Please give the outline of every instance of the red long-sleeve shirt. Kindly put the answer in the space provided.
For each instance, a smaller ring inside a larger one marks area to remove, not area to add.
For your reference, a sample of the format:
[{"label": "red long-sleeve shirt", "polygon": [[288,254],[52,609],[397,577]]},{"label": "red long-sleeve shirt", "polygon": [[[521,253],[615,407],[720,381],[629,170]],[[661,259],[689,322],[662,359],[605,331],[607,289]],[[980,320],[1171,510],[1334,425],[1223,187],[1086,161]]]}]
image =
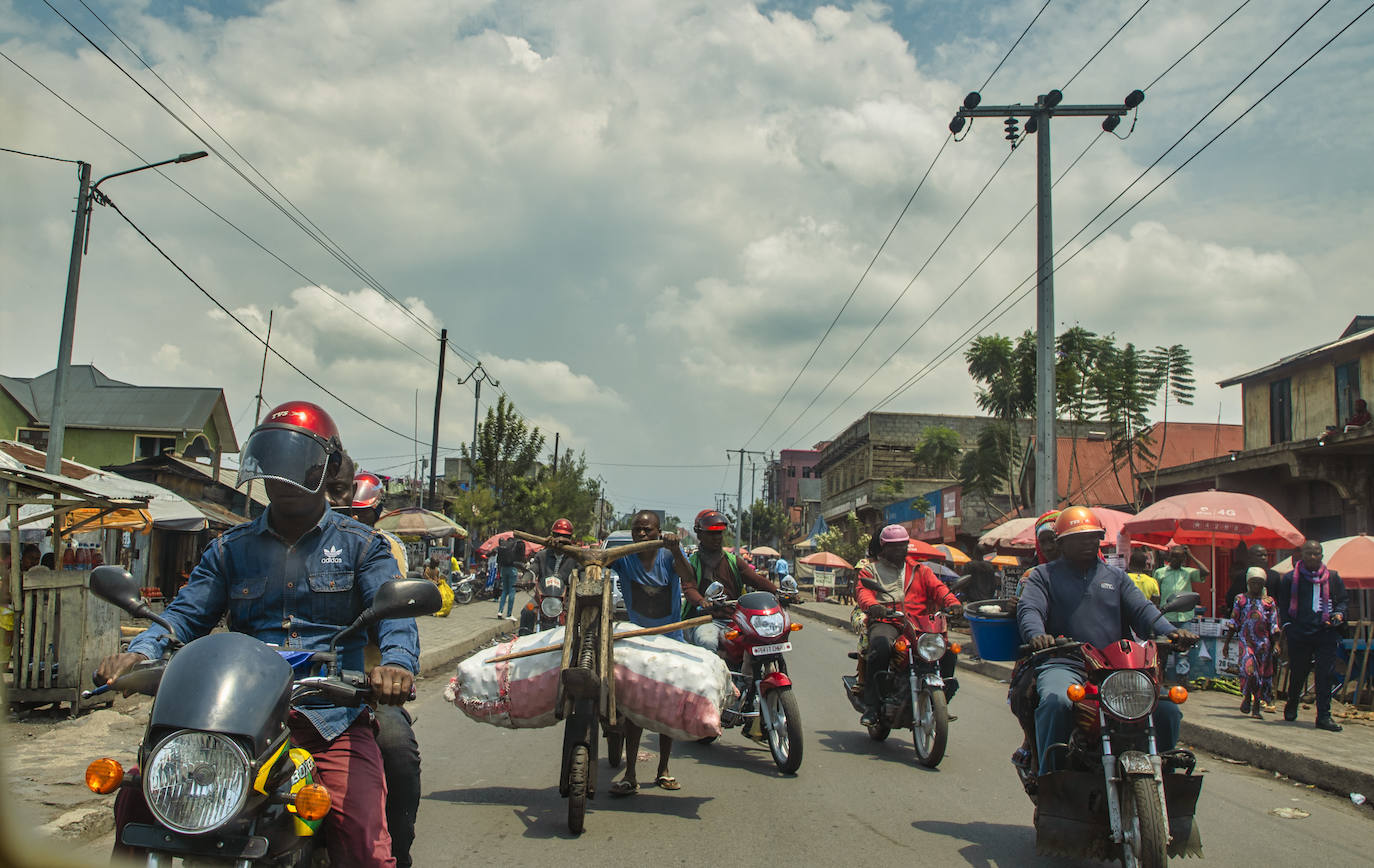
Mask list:
[{"label": "red long-sleeve shirt", "polygon": [[[904,611],[913,618],[928,615],[959,603],[957,598],[927,565],[917,560],[906,560],[902,583],[906,590],[902,604]],[[858,571],[855,595],[860,610],[876,604],[892,607],[895,601],[879,599],[877,594],[862,582],[866,577],[878,582],[876,567],[865,565]]]}]

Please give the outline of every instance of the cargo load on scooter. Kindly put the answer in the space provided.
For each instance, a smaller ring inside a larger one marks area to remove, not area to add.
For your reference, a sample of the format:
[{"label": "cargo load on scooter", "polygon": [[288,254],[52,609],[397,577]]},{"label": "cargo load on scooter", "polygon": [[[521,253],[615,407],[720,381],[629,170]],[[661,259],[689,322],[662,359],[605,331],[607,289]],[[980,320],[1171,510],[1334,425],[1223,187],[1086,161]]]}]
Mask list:
[{"label": "cargo load on scooter", "polygon": [[[684,741],[721,735],[721,711],[735,693],[728,670],[720,658],[707,650],[657,634],[617,640],[614,646],[615,697],[618,711],[643,728]],[[456,676],[445,690],[445,697],[471,719],[503,728],[518,729],[548,727],[558,722],[555,711],[564,629],[560,627],[518,638],[478,652],[460,662]],[[495,663],[487,662],[513,653],[548,648],[546,653]],[[634,625],[620,624],[616,632],[630,631]]]}]

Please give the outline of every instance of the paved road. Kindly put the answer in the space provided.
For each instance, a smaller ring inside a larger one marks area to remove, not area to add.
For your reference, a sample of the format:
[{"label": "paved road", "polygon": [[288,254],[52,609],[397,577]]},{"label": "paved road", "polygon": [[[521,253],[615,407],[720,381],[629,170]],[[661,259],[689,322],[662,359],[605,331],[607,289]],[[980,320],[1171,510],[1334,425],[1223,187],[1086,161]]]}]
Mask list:
[{"label": "paved road", "polygon": [[[677,745],[671,770],[683,782],[681,791],[645,790],[627,800],[601,795],[589,804],[585,833],[578,839],[567,833],[565,802],[556,793],[561,730],[507,731],[472,722],[444,703],[433,680],[426,683],[417,725],[424,758],[423,799],[419,815],[416,865],[447,864],[475,859],[497,865],[547,863],[555,858],[602,864],[702,864],[704,847],[720,858],[758,860],[782,850],[781,861],[805,864],[879,858],[984,866],[1071,864],[1035,856],[1030,803],[1021,792],[1007,759],[1021,736],[1005,704],[1005,686],[976,675],[967,676],[953,709],[962,718],[952,725],[948,755],[936,772],[915,767],[909,733],[896,733],[884,744],[870,742],[841,693],[838,679],[853,664],[844,656],[854,643],[851,635],[812,623],[795,637],[790,664],[807,733],[803,766],[795,777],[778,774],[766,750],[730,730],[713,746]],[[1374,814],[1347,801],[1208,756],[1200,763],[1208,772],[1200,813],[1205,854],[1215,864],[1237,864],[1256,856],[1269,864],[1363,864],[1374,850]],[[1310,811],[1306,819],[1282,819],[1268,812],[1284,806]],[[599,771],[602,790],[614,779],[603,757]],[[641,780],[652,777],[656,757],[640,763]],[[656,736],[645,746],[656,750]]]}]

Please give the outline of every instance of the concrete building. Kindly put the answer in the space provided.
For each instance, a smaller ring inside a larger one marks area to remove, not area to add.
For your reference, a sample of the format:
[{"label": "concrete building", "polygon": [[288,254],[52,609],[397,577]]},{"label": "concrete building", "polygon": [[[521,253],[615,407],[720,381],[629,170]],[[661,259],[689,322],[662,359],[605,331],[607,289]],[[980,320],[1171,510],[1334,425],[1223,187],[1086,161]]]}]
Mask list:
[{"label": "concrete building", "polygon": [[1374,316],[1356,316],[1336,340],[1285,357],[1256,370],[1220,381],[1222,388],[1240,384],[1243,409],[1243,447],[1222,457],[1199,461],[1160,471],[1156,497],[1212,488],[1253,494],[1267,500],[1308,536],[1324,539],[1369,532],[1374,524],[1374,425],[1348,426],[1356,400],[1374,394]]}]

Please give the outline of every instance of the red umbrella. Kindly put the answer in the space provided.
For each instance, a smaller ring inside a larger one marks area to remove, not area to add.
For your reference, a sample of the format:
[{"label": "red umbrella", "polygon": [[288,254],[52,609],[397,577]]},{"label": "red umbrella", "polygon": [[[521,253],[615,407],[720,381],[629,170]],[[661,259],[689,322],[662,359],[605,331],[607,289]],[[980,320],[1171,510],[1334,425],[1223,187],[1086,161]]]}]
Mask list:
[{"label": "red umbrella", "polygon": [[909,540],[907,556],[921,559],[944,559],[947,554],[935,546],[918,539],[913,538]]},{"label": "red umbrella", "polygon": [[798,562],[813,566],[822,567],[844,569],[852,569],[852,565],[839,556],[829,552],[819,552],[803,558]]},{"label": "red umbrella", "polygon": [[[1105,548],[1114,547],[1118,536],[1124,523],[1134,517],[1128,513],[1101,507],[1091,507],[1090,509],[1102,524],[1106,532],[1101,545]],[[1035,532],[1033,526],[1028,526],[1017,534],[1006,547],[1018,549],[1028,548],[1035,549]]]},{"label": "red umbrella", "polygon": [[[513,531],[505,531],[490,537],[475,550],[476,557],[487,557],[492,553],[500,542],[512,536]],[[527,554],[532,554],[541,550],[544,546],[526,541],[525,544]]]},{"label": "red umbrella", "polygon": [[[1011,518],[981,535],[978,545],[983,548],[994,548],[1001,549],[1012,548],[1012,540],[1024,531],[1029,530],[1033,533],[1035,517]],[[1014,547],[1034,549],[1033,538],[1031,543]]]},{"label": "red umbrella", "polygon": [[1125,521],[1121,528],[1133,538],[1160,544],[1169,543],[1232,547],[1241,542],[1251,545],[1259,544],[1271,548],[1292,548],[1303,543],[1304,535],[1273,507],[1262,499],[1241,493],[1210,490],[1165,498]]},{"label": "red umbrella", "polygon": [[[1327,567],[1338,573],[1348,589],[1374,589],[1374,537],[1362,534],[1323,542],[1323,560]],[[1294,569],[1293,559],[1289,558],[1275,565],[1276,571],[1285,572]]]}]

